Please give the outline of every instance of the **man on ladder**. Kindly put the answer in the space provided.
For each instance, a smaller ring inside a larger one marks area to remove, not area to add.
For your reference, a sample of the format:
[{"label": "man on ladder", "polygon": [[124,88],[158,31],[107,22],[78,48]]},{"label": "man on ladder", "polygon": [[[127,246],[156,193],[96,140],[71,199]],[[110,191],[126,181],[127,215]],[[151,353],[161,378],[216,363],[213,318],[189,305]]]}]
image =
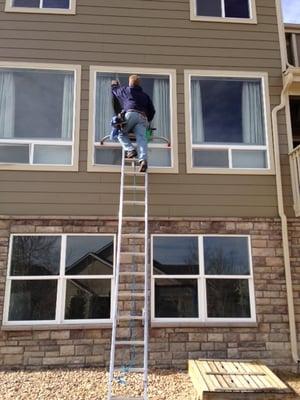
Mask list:
[{"label": "man on ladder", "polygon": [[[112,94],[118,101],[121,107],[125,112],[125,126],[121,133],[119,134],[118,139],[127,153],[127,158],[134,158],[138,155],[140,167],[140,172],[146,172],[148,166],[147,161],[147,146],[146,131],[149,124],[152,120],[155,114],[155,110],[152,101],[149,96],[145,93],[140,85],[141,81],[140,76],[136,75],[131,75],[129,78],[129,86],[121,86],[117,80],[112,80]],[[134,132],[136,138],[138,153],[127,135],[131,132]]]}]

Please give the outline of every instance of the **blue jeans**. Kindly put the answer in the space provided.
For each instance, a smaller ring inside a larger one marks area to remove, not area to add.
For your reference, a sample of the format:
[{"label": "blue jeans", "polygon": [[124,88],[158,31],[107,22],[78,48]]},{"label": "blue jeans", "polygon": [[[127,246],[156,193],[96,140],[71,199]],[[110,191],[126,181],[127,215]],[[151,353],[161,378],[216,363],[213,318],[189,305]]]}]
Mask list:
[{"label": "blue jeans", "polygon": [[147,148],[146,131],[148,124],[147,118],[141,114],[137,112],[130,111],[125,114],[126,124],[124,130],[123,128],[123,133],[119,134],[118,139],[122,146],[125,151],[129,151],[136,150],[129,138],[128,135],[129,132],[133,132],[135,134],[137,146],[138,156],[139,161],[143,160],[147,160]]}]

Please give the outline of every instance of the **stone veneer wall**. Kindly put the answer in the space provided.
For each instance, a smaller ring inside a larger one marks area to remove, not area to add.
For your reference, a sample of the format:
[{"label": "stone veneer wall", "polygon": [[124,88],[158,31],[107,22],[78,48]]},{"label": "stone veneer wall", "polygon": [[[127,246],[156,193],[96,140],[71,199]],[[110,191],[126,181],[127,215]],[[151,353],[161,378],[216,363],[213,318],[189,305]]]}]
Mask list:
[{"label": "stone veneer wall", "polygon": [[[226,358],[259,359],[276,368],[288,368],[292,366],[290,351],[289,332],[280,224],[280,219],[205,218],[200,220],[164,219],[150,221],[150,233],[174,233],[183,234],[190,233],[201,234],[205,233],[216,234],[251,234],[255,289],[256,297],[257,327],[203,327],[151,328],[150,333],[150,365],[158,367],[173,367],[186,368],[188,358]],[[61,329],[39,330],[22,330],[0,331],[0,367],[5,368],[19,367],[35,368],[59,366],[99,366],[108,365],[111,329],[69,329],[65,327]],[[115,233],[117,229],[117,220],[91,219],[52,219],[36,218],[34,219],[0,219],[0,319],[2,317],[9,235],[15,233]],[[292,251],[295,271],[297,258],[300,253],[300,223],[292,229],[293,243],[297,244]],[[300,314],[300,278],[295,285],[298,316]],[[130,232],[133,228],[132,223],[128,223],[125,232]]]}]

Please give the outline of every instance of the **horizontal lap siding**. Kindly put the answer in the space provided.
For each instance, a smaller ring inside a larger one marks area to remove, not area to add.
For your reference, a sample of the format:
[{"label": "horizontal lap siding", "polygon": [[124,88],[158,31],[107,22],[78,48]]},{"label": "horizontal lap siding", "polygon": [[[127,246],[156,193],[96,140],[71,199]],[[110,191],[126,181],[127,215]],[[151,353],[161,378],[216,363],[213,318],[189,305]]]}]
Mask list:
[{"label": "horizontal lap siding", "polygon": [[[119,175],[110,173],[86,173],[88,127],[89,65],[129,66],[137,67],[175,68],[177,72],[179,174],[162,174],[150,175],[150,213],[154,216],[277,216],[275,177],[271,176],[208,175],[186,174],[186,170],[183,73],[185,69],[219,69],[269,72],[271,108],[278,104],[282,86],[275,0],[257,0],[258,25],[189,21],[189,0],[176,1],[114,0],[109,2],[102,0],[77,0],[77,14],[73,16],[38,14],[4,13],[4,1],[0,0],[0,60],[51,63],[80,64],[82,69],[81,115],[80,138],[80,172],[38,172],[0,171],[1,194],[0,199],[0,214],[29,215],[117,215]],[[284,150],[286,144],[284,129],[281,133],[281,141]]]}]

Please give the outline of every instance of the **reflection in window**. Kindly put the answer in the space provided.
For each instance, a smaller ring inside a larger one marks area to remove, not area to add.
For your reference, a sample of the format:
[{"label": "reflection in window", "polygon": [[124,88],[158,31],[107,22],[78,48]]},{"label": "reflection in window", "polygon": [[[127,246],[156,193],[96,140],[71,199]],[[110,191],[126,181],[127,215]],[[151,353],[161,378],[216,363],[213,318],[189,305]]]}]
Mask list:
[{"label": "reflection in window", "polygon": [[196,12],[198,16],[222,17],[233,18],[250,18],[249,0],[224,0],[224,9],[222,6],[222,0],[196,0]]},{"label": "reflection in window", "polygon": [[[11,160],[5,160],[0,156],[0,162],[15,162],[16,151],[20,151],[17,142],[19,140],[28,141],[28,145],[37,140],[51,141],[58,146],[60,142],[70,142],[53,152],[54,148],[49,143],[33,148],[33,155],[34,163],[47,164],[71,164],[71,154],[73,137],[74,97],[74,72],[26,69],[8,69],[0,68],[0,121],[4,121],[0,127],[0,149],[5,148],[10,142],[15,144],[11,148]],[[22,153],[19,163],[30,163],[30,146],[22,149]],[[27,155],[22,154],[27,151]]]},{"label": "reflection in window", "polygon": [[11,265],[11,275],[16,276],[28,276],[59,275],[60,261],[61,236],[40,236],[15,236],[13,242]]},{"label": "reflection in window", "polygon": [[25,281],[21,280],[12,281],[11,287],[9,311],[9,320],[14,321],[23,321],[53,320],[55,319],[57,284],[57,280],[29,280]]},{"label": "reflection in window", "polygon": [[[110,123],[112,116],[121,111],[121,106],[116,99],[112,98],[111,91],[111,81],[117,79],[120,81],[121,85],[128,85],[128,81],[129,73],[113,73],[97,72],[96,77],[95,132],[95,142],[99,143],[102,138],[110,134],[111,128]],[[156,112],[153,120],[151,126],[155,128],[155,136],[162,137],[170,141],[171,139],[171,123],[170,88],[169,76],[165,75],[161,75],[141,74],[141,85],[145,93],[149,95],[153,102]],[[149,165],[156,166],[171,167],[171,157],[170,148],[167,148],[165,143],[158,140],[155,141],[156,147],[151,148],[149,158]],[[109,146],[101,146],[94,149],[94,160],[95,164],[116,165],[120,165],[120,152]],[[115,147],[119,147],[119,143],[115,143]]]},{"label": "reflection in window", "polygon": [[[266,139],[261,79],[218,78],[210,77],[192,77],[191,84],[191,108],[193,163],[193,167],[216,168],[267,168],[266,145]],[[234,146],[238,146],[239,153],[234,151]]]},{"label": "reflection in window", "polygon": [[183,279],[157,279],[155,283],[155,317],[160,318],[198,318],[198,301],[197,280]]},{"label": "reflection in window", "polygon": [[57,8],[68,9],[70,5],[70,0],[42,0],[44,1],[38,0],[13,0],[13,6],[16,7],[38,8]]},{"label": "reflection in window", "polygon": [[89,279],[69,279],[67,282],[65,316],[66,319],[110,319],[110,296],[111,284],[110,280],[98,279],[93,280]]}]

